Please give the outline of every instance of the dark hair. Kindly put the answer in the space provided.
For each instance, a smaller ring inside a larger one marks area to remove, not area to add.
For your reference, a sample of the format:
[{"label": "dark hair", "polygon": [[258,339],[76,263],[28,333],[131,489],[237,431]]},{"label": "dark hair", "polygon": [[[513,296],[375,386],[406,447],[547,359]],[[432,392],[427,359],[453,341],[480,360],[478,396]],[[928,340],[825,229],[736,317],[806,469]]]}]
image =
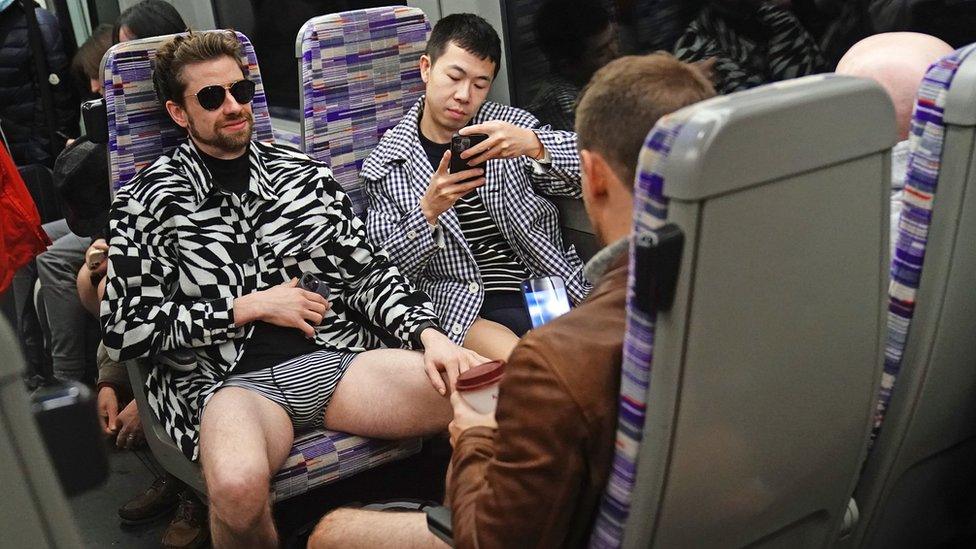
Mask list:
[{"label": "dark hair", "polygon": [[628,56],[616,59],[597,71],[579,96],[575,127],[578,137],[578,148],[596,151],[603,155],[622,182],[632,187],[639,153],[649,132],[661,117],[694,103],[715,96],[714,87],[696,66],[680,61],[668,53],[660,52],[642,56]]},{"label": "dark hair", "polygon": [[610,14],[598,0],[548,0],[538,10],[535,16],[534,26],[539,47],[551,64],[557,65],[561,62],[578,63],[586,52],[587,40],[605,31],[611,23]]},{"label": "dark hair", "polygon": [[208,31],[206,32],[191,32],[185,35],[179,35],[161,45],[157,50],[152,77],[155,93],[161,105],[165,105],[167,100],[171,100],[180,105],[184,105],[184,97],[186,90],[186,84],[182,79],[182,72],[187,65],[220,58],[226,56],[236,61],[245,77],[248,73],[247,68],[242,62],[242,47],[234,31]]},{"label": "dark hair", "polygon": [[87,40],[80,46],[72,59],[70,66],[70,72],[83,97],[90,96],[89,79],[101,79],[99,72],[102,58],[112,44],[113,25],[106,23],[98,26]]},{"label": "dark hair", "polygon": [[113,27],[113,43],[119,43],[119,35],[121,27],[125,26],[135,38],[144,38],[179,33],[187,30],[186,24],[174,6],[162,0],[144,0],[126,9],[120,16]]},{"label": "dark hair", "polygon": [[493,27],[485,20],[477,15],[466,13],[450,14],[439,20],[434,27],[428,40],[425,53],[430,57],[432,65],[442,55],[448,44],[452,42],[459,47],[483,60],[487,59],[494,63],[494,77],[500,69],[501,51],[501,44],[499,36]]}]

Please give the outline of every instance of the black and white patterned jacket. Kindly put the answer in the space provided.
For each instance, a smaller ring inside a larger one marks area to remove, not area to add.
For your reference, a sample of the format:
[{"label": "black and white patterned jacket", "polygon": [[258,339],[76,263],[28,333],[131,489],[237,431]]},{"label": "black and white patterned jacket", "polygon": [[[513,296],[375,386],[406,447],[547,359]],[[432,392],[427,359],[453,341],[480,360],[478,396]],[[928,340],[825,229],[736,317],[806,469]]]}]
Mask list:
[{"label": "black and white patterned jacket", "polygon": [[218,190],[194,146],[187,142],[140,173],[117,194],[111,213],[108,282],[101,312],[105,344],[112,358],[121,361],[158,355],[169,350],[192,348],[198,363],[189,373],[156,364],[147,380],[148,404],[188,458],[197,459],[200,407],[206,397],[218,389],[242,355],[253,327],[233,324],[233,299],[281,283],[304,272],[314,272],[331,288],[331,307],[316,334],[316,344],[339,351],[361,351],[382,346],[408,346],[412,332],[426,322],[437,320],[427,296],[409,285],[384,251],[369,243],[364,223],[353,214],[350,201],[335,182],[328,167],[288,147],[252,142],[250,149],[251,176],[248,193],[238,196]]},{"label": "black and white patterned jacket", "polygon": [[[484,294],[480,273],[452,208],[439,216],[437,229],[433,231],[420,210],[419,202],[428,186],[433,169],[419,141],[418,126],[424,100],[422,96],[396,127],[389,130],[364,163],[362,171],[367,199],[367,224],[371,239],[386,248],[401,271],[430,296],[448,334],[456,343],[461,343],[480,310]],[[503,235],[533,276],[558,275],[565,280],[568,293],[575,303],[582,301],[592,287],[582,275],[582,263],[574,248],[564,249],[556,206],[537,193],[580,198],[581,194],[580,166],[575,133],[541,128],[538,120],[526,111],[486,101],[472,120],[475,124],[493,120],[505,121],[522,127],[533,128],[551,157],[551,165],[545,171],[527,157],[491,160],[486,163],[486,184],[478,190],[489,213]]]}]

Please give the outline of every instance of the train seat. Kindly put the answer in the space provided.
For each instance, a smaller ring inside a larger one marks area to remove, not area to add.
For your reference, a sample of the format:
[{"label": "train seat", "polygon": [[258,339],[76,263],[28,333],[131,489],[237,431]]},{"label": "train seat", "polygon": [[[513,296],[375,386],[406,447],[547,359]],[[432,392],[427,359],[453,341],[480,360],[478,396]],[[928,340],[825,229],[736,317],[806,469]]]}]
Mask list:
[{"label": "train seat", "polygon": [[891,265],[885,369],[875,423],[877,436],[854,495],[861,515],[856,531],[837,545],[847,547],[969,546],[976,537],[976,466],[976,320],[976,295],[969,277],[976,269],[976,254],[970,237],[976,233],[976,52],[976,44],[960,49],[931,66],[920,89],[910,131],[910,152],[904,199]]},{"label": "train seat", "polygon": [[349,196],[356,214],[364,215],[366,200],[359,173],[363,163],[387,130],[395,126],[403,115],[425,91],[419,68],[419,59],[425,49],[431,25],[419,8],[392,6],[349,11],[320,16],[307,21],[299,31],[296,41],[296,52],[301,80],[301,133],[306,153],[330,166],[337,181]]}]

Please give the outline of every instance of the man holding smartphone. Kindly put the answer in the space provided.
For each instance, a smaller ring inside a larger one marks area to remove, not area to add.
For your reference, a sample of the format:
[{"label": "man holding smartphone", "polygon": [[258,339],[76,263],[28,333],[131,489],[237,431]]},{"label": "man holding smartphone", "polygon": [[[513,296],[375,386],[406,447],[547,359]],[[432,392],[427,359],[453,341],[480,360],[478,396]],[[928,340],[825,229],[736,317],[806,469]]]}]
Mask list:
[{"label": "man holding smartphone", "polygon": [[[157,49],[153,74],[156,95],[172,120],[189,133],[189,140],[139,173],[116,194],[111,213],[107,281],[100,310],[105,345],[112,360],[154,359],[146,386],[149,407],[187,458],[200,461],[208,494],[212,540],[215,547],[274,547],[278,542],[268,497],[271,478],[287,459],[297,431],[321,427],[369,437],[396,439],[436,434],[444,430],[452,412],[445,393],[460,372],[487,360],[453,342],[442,333],[427,295],[411,286],[382,250],[368,240],[365,227],[327,167],[292,148],[252,140],[255,82],[249,79],[238,40],[231,31],[178,35]],[[298,286],[304,273],[313,273],[320,284],[305,283],[316,292]],[[189,351],[189,364],[173,357]],[[331,290],[326,300],[322,282]]]},{"label": "man holding smartphone", "polygon": [[493,359],[505,359],[520,338],[531,326],[520,291],[520,283],[527,278],[560,276],[572,301],[579,304],[591,287],[582,275],[582,263],[574,248],[563,246],[556,207],[538,193],[580,198],[580,169],[575,133],[542,128],[536,118],[522,110],[485,101],[500,64],[501,50],[498,34],[485,20],[473,14],[453,14],[436,23],[419,66],[427,92],[392,130],[388,131],[361,168],[368,200],[367,225],[370,237],[386,249],[404,274],[430,296],[446,331],[454,341]]},{"label": "man holding smartphone", "polygon": [[[596,284],[590,296],[574,310],[555,319],[524,337],[510,356],[499,388],[496,412],[478,413],[457,391],[451,395],[455,418],[449,429],[454,450],[446,482],[445,496],[450,506],[454,548],[585,547],[612,466],[626,320],[629,236],[632,229],[633,185],[638,157],[647,134],[661,116],[714,95],[712,86],[699,70],[664,53],[619,58],[599,70],[581,94],[575,118],[583,172],[583,200],[596,234],[605,247],[586,264],[587,276]],[[419,512],[387,513],[357,509],[338,509],[321,520],[307,545],[312,549],[339,547],[403,548],[447,546],[427,530],[426,515]]]}]

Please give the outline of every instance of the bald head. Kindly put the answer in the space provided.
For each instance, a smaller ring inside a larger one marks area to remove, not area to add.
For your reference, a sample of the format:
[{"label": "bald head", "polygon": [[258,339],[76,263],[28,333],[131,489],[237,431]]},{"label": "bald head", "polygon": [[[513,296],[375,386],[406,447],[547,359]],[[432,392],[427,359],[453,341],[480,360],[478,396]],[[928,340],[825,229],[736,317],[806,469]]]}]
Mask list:
[{"label": "bald head", "polygon": [[900,141],[907,139],[911,115],[918,89],[929,66],[942,57],[954,51],[950,45],[935,37],[919,33],[901,32],[893,32],[874,35],[864,39],[854,45],[841,59],[836,69],[836,73],[875,79],[885,89],[891,98],[895,107]]}]

